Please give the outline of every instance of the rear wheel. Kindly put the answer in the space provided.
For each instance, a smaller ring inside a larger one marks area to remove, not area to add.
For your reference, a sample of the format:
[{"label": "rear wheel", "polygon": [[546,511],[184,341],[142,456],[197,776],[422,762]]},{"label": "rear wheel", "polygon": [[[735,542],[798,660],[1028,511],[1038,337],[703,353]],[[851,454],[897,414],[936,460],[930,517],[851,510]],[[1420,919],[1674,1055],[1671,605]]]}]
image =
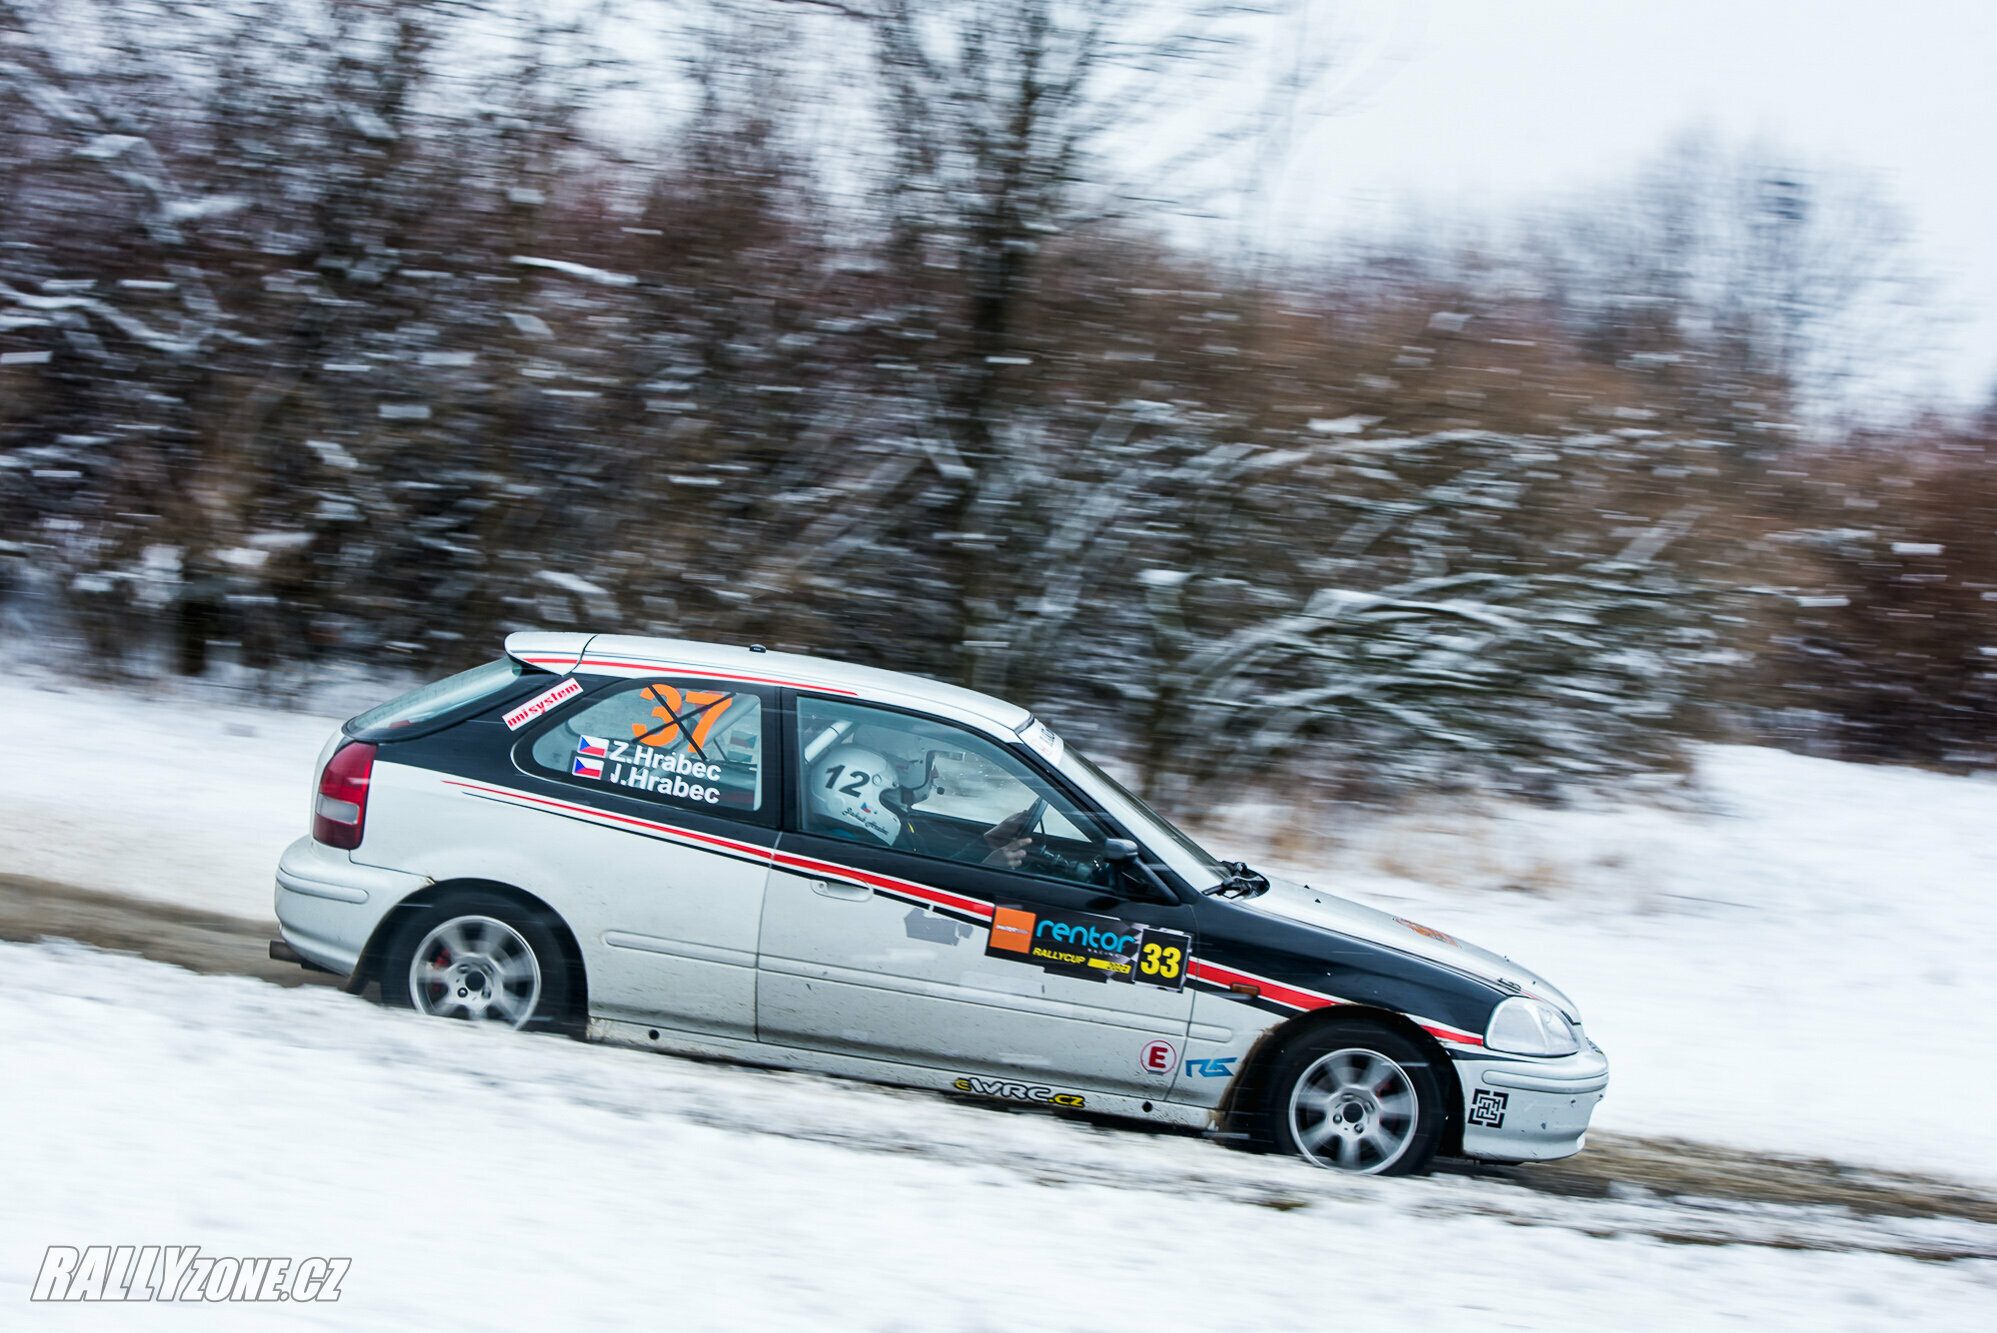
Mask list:
[{"label": "rear wheel", "polygon": [[464,892],[411,911],[394,934],[383,957],[381,980],[383,1002],[431,1016],[538,1030],[561,1029],[568,1019],[571,969],[556,936],[543,917],[495,894]]},{"label": "rear wheel", "polygon": [[1277,1146],[1316,1165],[1357,1174],[1406,1175],[1426,1171],[1440,1145],[1445,1119],[1441,1082],[1428,1054],[1411,1040],[1373,1022],[1355,1021],[1330,1024],[1301,1035],[1281,1054],[1270,1086],[1267,1112]]}]

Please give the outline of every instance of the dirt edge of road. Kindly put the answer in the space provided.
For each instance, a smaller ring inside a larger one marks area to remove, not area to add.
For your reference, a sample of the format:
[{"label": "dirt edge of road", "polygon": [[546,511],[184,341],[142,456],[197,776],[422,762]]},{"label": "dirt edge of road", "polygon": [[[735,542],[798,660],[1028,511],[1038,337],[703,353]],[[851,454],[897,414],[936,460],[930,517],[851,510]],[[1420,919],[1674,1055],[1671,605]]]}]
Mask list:
[{"label": "dirt edge of road", "polygon": [[[1909,1218],[1940,1217],[1997,1225],[1997,1194],[1960,1182],[1916,1174],[1858,1168],[1825,1159],[1749,1152],[1677,1139],[1591,1134],[1586,1151],[1563,1161],[1513,1168],[1446,1162],[1441,1168],[1457,1174],[1498,1178],[1538,1192],[1581,1198],[1699,1198],[1774,1205],[1843,1208],[1860,1215]],[[57,937],[211,974],[249,976],[284,986],[339,984],[339,978],[268,958],[268,943],[278,935],[275,921],[258,921],[0,872],[0,940],[25,942]]]},{"label": "dirt edge of road", "polygon": [[112,893],[85,889],[16,874],[0,873],[0,940],[30,943],[46,937],[70,939],[102,949],[131,953],[205,974],[250,976],[284,986],[339,984],[340,978],[269,958],[268,943],[279,936],[276,922],[253,920]]}]

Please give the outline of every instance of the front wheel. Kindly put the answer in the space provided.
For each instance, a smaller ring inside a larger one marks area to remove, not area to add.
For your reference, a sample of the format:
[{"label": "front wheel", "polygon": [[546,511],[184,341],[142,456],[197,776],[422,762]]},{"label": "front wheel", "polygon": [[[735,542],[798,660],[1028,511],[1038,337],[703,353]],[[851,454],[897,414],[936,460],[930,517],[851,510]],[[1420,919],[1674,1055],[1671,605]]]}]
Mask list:
[{"label": "front wheel", "polygon": [[1409,1175],[1427,1170],[1440,1144],[1445,1120],[1441,1080],[1428,1055],[1412,1041],[1384,1027],[1363,1021],[1330,1024],[1301,1036],[1283,1052],[1270,1087],[1269,1117],[1278,1147],[1319,1166],[1358,1174]]},{"label": "front wheel", "polygon": [[568,1013],[570,967],[555,935],[540,916],[501,896],[467,891],[411,911],[390,940],[380,972],[383,1002],[435,1017],[501,1024],[515,1028],[546,1030],[562,1028]]}]

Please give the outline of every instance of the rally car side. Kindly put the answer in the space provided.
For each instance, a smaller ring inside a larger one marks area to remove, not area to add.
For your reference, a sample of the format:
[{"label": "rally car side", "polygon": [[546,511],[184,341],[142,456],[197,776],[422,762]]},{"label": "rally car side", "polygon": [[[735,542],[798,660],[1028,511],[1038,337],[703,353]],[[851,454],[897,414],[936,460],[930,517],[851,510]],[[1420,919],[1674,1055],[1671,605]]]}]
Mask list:
[{"label": "rally car side", "polygon": [[[514,688],[443,724],[381,739],[365,840],[352,852],[301,837],[279,865],[276,905],[285,940],[301,959],[365,983],[426,905],[468,893],[515,904],[550,927],[562,950],[575,1023],[593,1037],[940,1087],[994,1084],[988,1075],[889,1064],[771,1044],[757,1026],[764,881],[783,861],[784,824],[773,807],[764,825],[719,821],[693,810],[577,805],[521,767],[513,706],[530,704],[559,679],[567,692],[548,713],[630,677],[675,671],[671,660],[585,660],[582,649],[553,657]],[[1192,1010],[1170,1074],[1152,1095],[1087,1095],[1088,1107],[1280,1143],[1281,1096],[1315,1043],[1378,1045],[1432,1084],[1443,1113],[1434,1150],[1499,1161],[1547,1160],[1576,1152],[1607,1080],[1607,1062],[1590,1042],[1572,1056],[1521,1056],[1492,1050],[1485,1042],[1494,1011],[1520,992],[1513,982],[1260,909],[1252,900],[1206,895],[1167,875],[1196,940],[1187,975]],[[1031,758],[1013,718],[965,706],[960,691],[930,699],[883,673],[831,678],[985,733]],[[631,885],[699,883],[700,895],[651,894],[653,920],[633,917]],[[781,789],[786,758],[775,728],[788,704],[771,708],[770,783]],[[770,699],[792,682],[735,674]],[[989,929],[994,903],[975,903],[967,925]],[[1084,1097],[1032,1085],[1058,1105],[1083,1106]],[[810,873],[837,882],[841,868],[818,861]],[[855,887],[884,885],[880,875],[854,870]]]}]

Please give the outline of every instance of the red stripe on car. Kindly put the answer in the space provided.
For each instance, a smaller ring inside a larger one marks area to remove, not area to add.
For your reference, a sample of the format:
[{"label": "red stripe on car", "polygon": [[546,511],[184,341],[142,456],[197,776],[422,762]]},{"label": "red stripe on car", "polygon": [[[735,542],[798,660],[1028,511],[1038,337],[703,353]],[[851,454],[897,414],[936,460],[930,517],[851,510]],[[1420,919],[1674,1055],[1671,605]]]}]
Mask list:
[{"label": "red stripe on car", "polygon": [[476,794],[530,804],[594,819],[629,825],[720,848],[752,855],[757,859],[768,861],[773,858],[773,849],[755,844],[741,842],[695,831],[520,792],[445,778],[445,785],[459,787]]},{"label": "red stripe on car", "polygon": [[[856,691],[825,685],[812,684],[795,680],[707,669],[690,665],[653,662],[636,662],[597,658],[584,658],[568,669],[580,671],[591,667],[618,670],[633,670],[690,676],[701,679],[713,679],[782,686],[856,697]],[[527,656],[520,659],[530,664],[542,666],[567,664],[572,660],[568,657]]]},{"label": "red stripe on car", "polygon": [[[696,843],[738,852],[786,868],[841,879],[946,908],[989,921],[995,912],[992,903],[880,874],[758,845],[525,793],[446,778],[444,783],[477,794],[641,828]],[[1350,1003],[1346,1000],[1274,981],[1266,977],[1195,958],[1189,964],[1191,978],[1218,986],[1249,985],[1256,987],[1261,997],[1305,1012]],[[1409,1014],[1411,1020],[1438,1039],[1465,1046],[1483,1047],[1482,1037]]]},{"label": "red stripe on car", "polygon": [[[1308,1011],[1352,1003],[1347,1000],[1279,983],[1264,977],[1196,959],[1190,967],[1193,979],[1221,986],[1243,984],[1256,986],[1261,997],[1298,1009]],[[1409,1014],[1407,1017],[1439,1040],[1461,1045],[1480,1047],[1484,1045],[1482,1038],[1450,1026]]]},{"label": "red stripe on car", "polygon": [[897,894],[913,896],[925,901],[989,920],[995,911],[990,903],[888,876],[779,851],[775,859],[778,865],[844,879]]}]

